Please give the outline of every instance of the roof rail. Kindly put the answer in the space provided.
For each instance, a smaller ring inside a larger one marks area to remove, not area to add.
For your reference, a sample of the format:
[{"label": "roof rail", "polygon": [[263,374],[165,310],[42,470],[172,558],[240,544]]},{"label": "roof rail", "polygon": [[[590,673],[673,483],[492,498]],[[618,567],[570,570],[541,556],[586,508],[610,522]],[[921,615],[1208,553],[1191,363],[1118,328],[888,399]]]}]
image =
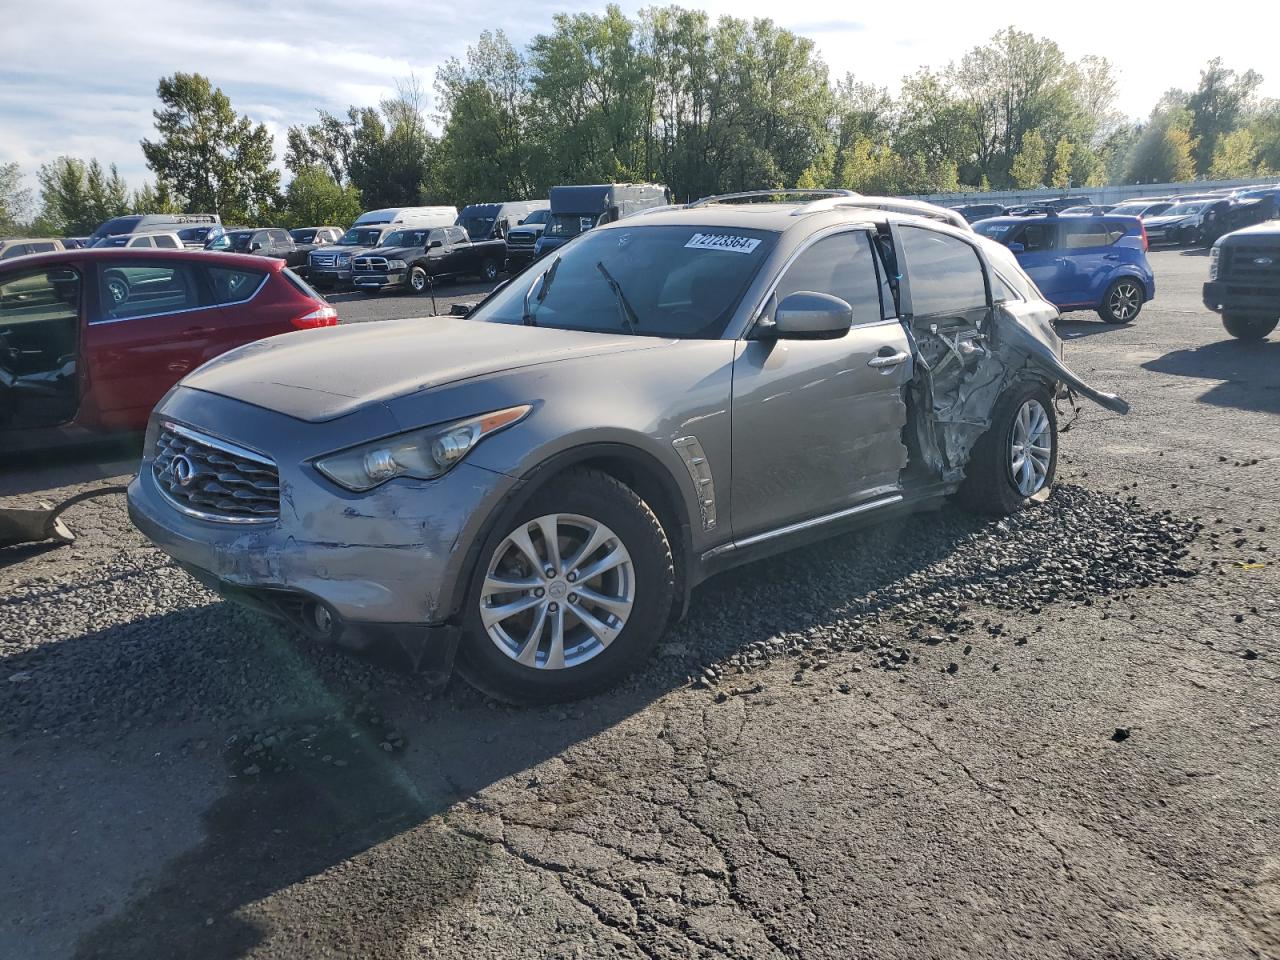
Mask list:
[{"label": "roof rail", "polygon": [[940,221],[962,230],[971,231],[972,227],[960,214],[951,209],[924,201],[905,198],[877,196],[859,196],[849,198],[837,198],[830,200],[823,200],[804,205],[793,212],[792,216],[840,208],[859,208],[920,216]]},{"label": "roof rail", "polygon": [[688,204],[686,208],[690,209],[715,203],[721,203],[739,200],[752,200],[780,196],[810,196],[847,198],[859,196],[855,192],[843,189],[777,189],[773,190],[756,190],[703,197]]}]

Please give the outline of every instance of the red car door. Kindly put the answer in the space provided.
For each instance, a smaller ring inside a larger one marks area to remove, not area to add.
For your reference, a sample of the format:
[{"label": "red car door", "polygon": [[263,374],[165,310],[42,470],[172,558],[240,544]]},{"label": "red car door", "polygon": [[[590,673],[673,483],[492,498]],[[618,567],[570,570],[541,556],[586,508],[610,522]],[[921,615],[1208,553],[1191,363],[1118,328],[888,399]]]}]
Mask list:
[{"label": "red car door", "polygon": [[82,424],[108,430],[144,430],[151,411],[167,390],[205,360],[222,310],[214,302],[198,264],[180,259],[123,255],[118,259],[95,261],[94,297],[90,297],[82,350],[87,376],[79,420]]}]

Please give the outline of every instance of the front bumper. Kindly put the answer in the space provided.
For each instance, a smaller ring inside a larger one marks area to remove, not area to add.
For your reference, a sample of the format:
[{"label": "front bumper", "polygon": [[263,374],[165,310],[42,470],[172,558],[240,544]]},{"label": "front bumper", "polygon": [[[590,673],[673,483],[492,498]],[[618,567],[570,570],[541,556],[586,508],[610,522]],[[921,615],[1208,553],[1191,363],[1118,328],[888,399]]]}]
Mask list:
[{"label": "front bumper", "polygon": [[533,262],[538,258],[535,247],[514,247],[509,245],[506,252],[508,271],[513,273]]},{"label": "front bumper", "polygon": [[401,428],[386,411],[357,412],[336,422],[307,423],[223,397],[180,388],[163,401],[156,414],[270,455],[276,460],[280,478],[280,517],[274,522],[248,525],[201,519],[182,512],[163,496],[153,474],[150,439],[138,474],[128,488],[129,517],[146,536],[201,581],[235,600],[290,620],[289,611],[311,602],[322,604],[343,626],[357,628],[438,625],[457,621],[469,579],[469,549],[483,534],[487,520],[518,483],[512,478],[463,462],[437,481],[394,480],[362,495],[350,494],[327,482],[307,461],[313,456]]},{"label": "front bumper", "polygon": [[351,282],[352,272],[350,266],[343,266],[321,267],[309,264],[307,273],[309,281],[313,283],[318,282],[324,284],[345,284]]},{"label": "front bumper", "polygon": [[355,287],[363,289],[380,289],[390,287],[406,286],[407,280],[407,272],[394,272],[390,273],[352,273],[351,282]]},{"label": "front bumper", "polygon": [[1226,311],[1273,316],[1280,314],[1280,287],[1273,287],[1245,284],[1234,284],[1229,281],[1206,281],[1203,286],[1202,297],[1204,305],[1210,310],[1221,313]]}]

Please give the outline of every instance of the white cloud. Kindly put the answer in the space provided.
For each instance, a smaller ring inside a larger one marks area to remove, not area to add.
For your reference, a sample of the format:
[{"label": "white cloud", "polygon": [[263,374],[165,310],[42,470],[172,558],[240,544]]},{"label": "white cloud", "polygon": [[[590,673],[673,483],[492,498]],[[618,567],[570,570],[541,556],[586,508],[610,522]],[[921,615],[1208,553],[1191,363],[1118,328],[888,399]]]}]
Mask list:
[{"label": "white cloud", "polygon": [[[181,70],[203,72],[228,93],[237,109],[267,123],[283,152],[283,131],[291,124],[313,121],[317,107],[341,112],[349,103],[372,104],[392,91],[395,79],[414,73],[429,93],[436,70],[449,56],[461,56],[485,29],[504,29],[517,45],[548,29],[557,11],[603,10],[604,2],[457,4],[407,4],[390,0],[309,0],[266,7],[241,3],[177,3],[166,0],[113,0],[109,4],[45,0],[6,14],[0,61],[0,161],[17,160],[30,175],[39,164],[64,153],[115,162],[132,184],[148,177],[138,142],[150,134],[157,78]],[[700,4],[714,16],[766,17],[813,38],[835,78],[851,71],[861,79],[896,89],[902,77],[923,66],[940,68],[1008,24],[1056,40],[1071,57],[1106,55],[1121,71],[1120,108],[1141,117],[1167,87],[1194,87],[1202,64],[1218,54],[1234,69],[1270,70],[1274,43],[1269,29],[1208,31],[1185,23],[1170,7],[1157,16],[1148,4],[1077,2],[1069,7],[1025,4],[1002,10],[941,0],[857,6],[812,0],[781,6],[771,0],[707,0]],[[1246,0],[1232,8],[1233,22],[1268,24],[1275,18],[1270,3]],[[1264,95],[1280,95],[1276,76],[1263,87]],[[623,8],[633,15],[646,0],[625,0]]]}]

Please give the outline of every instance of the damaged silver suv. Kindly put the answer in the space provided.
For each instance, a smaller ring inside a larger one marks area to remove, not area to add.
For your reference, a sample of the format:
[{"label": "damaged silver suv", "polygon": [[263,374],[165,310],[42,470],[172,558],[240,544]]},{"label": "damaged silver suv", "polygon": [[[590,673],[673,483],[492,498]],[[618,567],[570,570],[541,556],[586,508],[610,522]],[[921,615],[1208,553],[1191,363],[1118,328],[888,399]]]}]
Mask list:
[{"label": "damaged silver suv", "polygon": [[134,523],[192,574],[224,594],[291,622],[312,635],[359,646],[390,637],[422,668],[446,676],[454,664],[479,688],[509,701],[538,702],[578,697],[609,685],[644,661],[671,617],[685,610],[693,586],[719,571],[873,519],[935,506],[954,493],[975,509],[1003,514],[1046,492],[1053,481],[1058,441],[1054,399],[1066,388],[1123,413],[1124,401],[1092,389],[1064,366],[1052,323],[1056,315],[1005,248],[949,223],[846,195],[713,198],[584,231],[548,261],[501,286],[467,316],[390,321],[287,334],[229,352],[187,377],[160,403],[151,422],[142,469],[129,490]]}]

